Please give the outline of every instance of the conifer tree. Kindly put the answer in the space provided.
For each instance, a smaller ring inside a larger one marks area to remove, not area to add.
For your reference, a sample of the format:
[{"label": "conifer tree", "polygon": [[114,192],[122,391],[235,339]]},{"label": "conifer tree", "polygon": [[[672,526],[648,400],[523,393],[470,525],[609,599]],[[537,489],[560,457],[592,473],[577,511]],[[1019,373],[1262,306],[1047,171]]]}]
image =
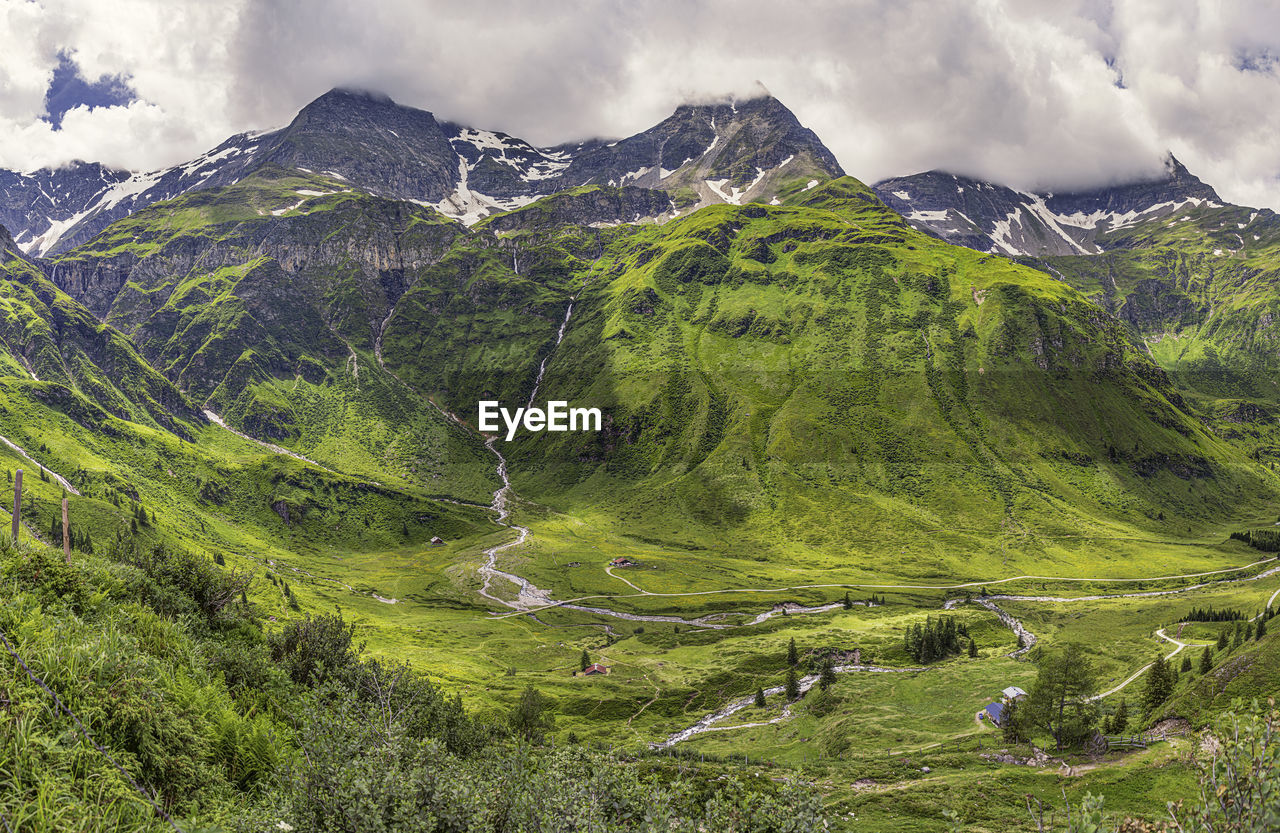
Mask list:
[{"label": "conifer tree", "polygon": [[1213,664],[1213,652],[1211,646],[1206,645],[1202,653],[1199,665],[1199,672],[1201,675],[1211,672]]},{"label": "conifer tree", "polygon": [[843,602],[843,609],[849,610],[853,607],[849,592],[847,590],[844,595]]},{"label": "conifer tree", "polygon": [[591,664],[591,660],[588,651],[584,648],[582,651],[580,658],[580,671],[585,672]]},{"label": "conifer tree", "polygon": [[1120,734],[1124,732],[1128,725],[1128,715],[1127,700],[1122,698],[1121,702],[1111,720],[1111,734]]},{"label": "conifer tree", "polygon": [[756,694],[755,693],[754,705],[759,708],[765,708],[767,704],[766,698],[764,693],[762,687],[758,687]]},{"label": "conifer tree", "polygon": [[1003,713],[1000,726],[1005,743],[1016,744],[1026,740],[1026,717],[1016,701],[1008,703]]},{"label": "conifer tree", "polygon": [[1260,641],[1266,632],[1266,618],[1260,618],[1257,623],[1255,633],[1255,638]]},{"label": "conifer tree", "polygon": [[818,683],[820,690],[825,691],[836,681],[836,676],[830,660],[825,660],[822,666]]},{"label": "conifer tree", "polygon": [[1145,679],[1146,683],[1143,695],[1143,706],[1147,713],[1151,714],[1163,704],[1172,693],[1174,679],[1168,664],[1162,655],[1157,655],[1155,660],[1147,671]]},{"label": "conifer tree", "polygon": [[787,653],[787,662],[789,666],[796,666],[798,663],[798,652],[794,637],[792,637],[789,642]]},{"label": "conifer tree", "polygon": [[973,638],[969,638],[968,652],[969,658],[974,658],[978,657],[978,651],[975,640]]},{"label": "conifer tree", "polygon": [[785,688],[785,694],[788,701],[793,701],[799,698],[800,694],[799,685],[796,676],[794,668],[788,667]]}]

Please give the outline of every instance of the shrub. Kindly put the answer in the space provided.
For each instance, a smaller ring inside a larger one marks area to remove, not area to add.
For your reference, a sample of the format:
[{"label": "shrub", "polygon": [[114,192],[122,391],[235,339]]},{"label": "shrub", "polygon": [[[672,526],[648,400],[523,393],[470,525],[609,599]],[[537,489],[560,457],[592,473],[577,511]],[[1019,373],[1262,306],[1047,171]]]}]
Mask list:
[{"label": "shrub", "polygon": [[306,686],[317,686],[329,680],[344,677],[356,664],[365,644],[354,645],[355,624],[343,621],[342,613],[332,614],[308,615],[302,620],[287,624],[281,633],[270,640],[272,658],[279,663],[294,682]]}]

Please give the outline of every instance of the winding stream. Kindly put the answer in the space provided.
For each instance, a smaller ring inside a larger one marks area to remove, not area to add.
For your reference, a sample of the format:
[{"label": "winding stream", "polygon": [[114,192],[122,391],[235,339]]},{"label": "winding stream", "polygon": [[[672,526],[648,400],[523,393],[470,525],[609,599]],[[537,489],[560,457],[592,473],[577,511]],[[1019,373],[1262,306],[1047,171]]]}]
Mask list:
[{"label": "winding stream", "polygon": [[[657,614],[634,614],[579,604],[584,598],[556,602],[549,593],[518,574],[497,568],[497,554],[524,544],[532,534],[528,527],[509,522],[512,491],[507,459],[496,447],[497,435],[485,438],[485,446],[497,459],[496,472],[501,482],[488,508],[495,514],[494,523],[516,531],[516,538],[483,550],[484,560],[477,572],[483,577],[480,595],[510,610],[495,617],[527,615],[537,619],[537,613],[558,607],[596,615],[632,621],[668,623],[711,629],[727,629],[761,624],[775,615],[825,613],[844,608],[843,602],[807,607],[789,603],[776,605],[744,622],[730,624],[719,620],[734,616],[752,616],[748,611],[714,613],[693,619]],[[1031,651],[1039,639],[1018,619],[1000,607],[995,601],[1062,603],[1176,595],[1215,585],[1259,580],[1280,573],[1280,566],[1274,566],[1254,576],[1201,583],[1177,589],[1073,597],[990,594],[946,600],[943,607],[949,611],[969,601],[994,613],[1002,624],[1020,638],[1023,646],[1006,655],[1015,659]],[[731,592],[784,592],[790,590],[828,588],[959,590],[1025,580],[1060,580],[1066,582],[1107,582],[1130,583],[1203,577],[1242,571],[1274,559],[1266,559],[1243,566],[1175,576],[1106,579],[1071,577],[1019,576],[941,586],[877,584],[806,585],[781,588],[744,588],[683,593],[651,593],[608,571],[610,575],[637,591],[633,596],[692,596]],[[790,703],[778,715],[766,721],[724,726],[720,724],[754,703],[754,695],[737,698],[686,727],[649,746],[661,751],[703,733],[764,726],[784,721],[792,715]],[[551,351],[541,361],[526,407],[531,407],[539,393],[549,359],[563,339],[574,309],[571,297]],[[926,667],[894,668],[861,664],[834,666],[834,673],[919,673],[931,670]],[[516,587],[515,598],[503,598],[493,592],[495,580],[504,581]],[[1100,699],[1120,691],[1142,675],[1145,666],[1111,689],[1091,699]],[[797,681],[802,694],[818,683],[819,674],[809,674]],[[1175,644],[1173,656],[1190,645],[1168,636],[1160,629],[1156,636]],[[785,686],[775,686],[763,691],[768,698],[784,694]],[[466,431],[466,427],[455,415],[435,406]],[[382,365],[380,332],[374,353]],[[1279,589],[1270,598],[1268,606],[1280,597]],[[392,316],[390,312],[380,329],[384,329]],[[610,599],[619,596],[584,597]]]}]

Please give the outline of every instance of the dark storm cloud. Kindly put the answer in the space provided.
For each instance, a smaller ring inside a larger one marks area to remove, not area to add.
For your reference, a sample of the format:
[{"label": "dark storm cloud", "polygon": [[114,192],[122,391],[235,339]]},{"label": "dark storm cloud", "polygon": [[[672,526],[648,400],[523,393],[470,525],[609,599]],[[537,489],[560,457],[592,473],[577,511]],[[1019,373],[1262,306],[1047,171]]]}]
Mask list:
[{"label": "dark storm cloud", "polygon": [[[1280,74],[1280,10],[1264,0],[1229,2],[987,0],[819,2],[796,6],[750,0],[706,2],[565,3],[337,2],[148,3],[51,7],[0,0],[0,36],[21,46],[0,58],[0,164],[26,167],[88,156],[132,167],[153,167],[190,158],[233,132],[285,124],[304,103],[336,84],[376,89],[445,118],[512,133],[541,144],[640,131],[666,116],[679,101],[750,91],[760,81],[824,139],[849,172],[867,181],[938,167],[1030,188],[1072,189],[1155,174],[1169,149],[1232,201],[1280,208]],[[129,76],[140,99],[124,107],[70,111],[56,137],[39,120],[58,50],[70,50],[84,77]]]}]

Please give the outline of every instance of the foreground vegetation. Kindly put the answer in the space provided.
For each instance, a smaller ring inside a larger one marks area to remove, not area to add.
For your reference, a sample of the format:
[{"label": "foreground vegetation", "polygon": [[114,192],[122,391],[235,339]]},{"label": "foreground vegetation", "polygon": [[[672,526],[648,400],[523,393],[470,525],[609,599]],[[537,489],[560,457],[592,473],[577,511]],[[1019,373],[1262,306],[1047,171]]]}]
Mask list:
[{"label": "foreground vegetation", "polygon": [[352,626],[333,613],[304,618],[274,634],[264,632],[260,611],[245,601],[245,579],[198,556],[174,551],[141,551],[122,540],[108,557],[82,557],[65,564],[59,552],[36,546],[0,545],[0,632],[6,644],[0,681],[0,817],[13,831],[166,829],[170,818],[183,829],[432,830],[624,829],[813,830],[820,825],[819,803],[810,789],[714,772],[679,772],[663,762],[619,757],[576,744],[552,748],[543,744],[543,707],[516,708],[502,724],[472,718],[459,698],[443,696],[427,675],[402,664],[364,657]]}]

